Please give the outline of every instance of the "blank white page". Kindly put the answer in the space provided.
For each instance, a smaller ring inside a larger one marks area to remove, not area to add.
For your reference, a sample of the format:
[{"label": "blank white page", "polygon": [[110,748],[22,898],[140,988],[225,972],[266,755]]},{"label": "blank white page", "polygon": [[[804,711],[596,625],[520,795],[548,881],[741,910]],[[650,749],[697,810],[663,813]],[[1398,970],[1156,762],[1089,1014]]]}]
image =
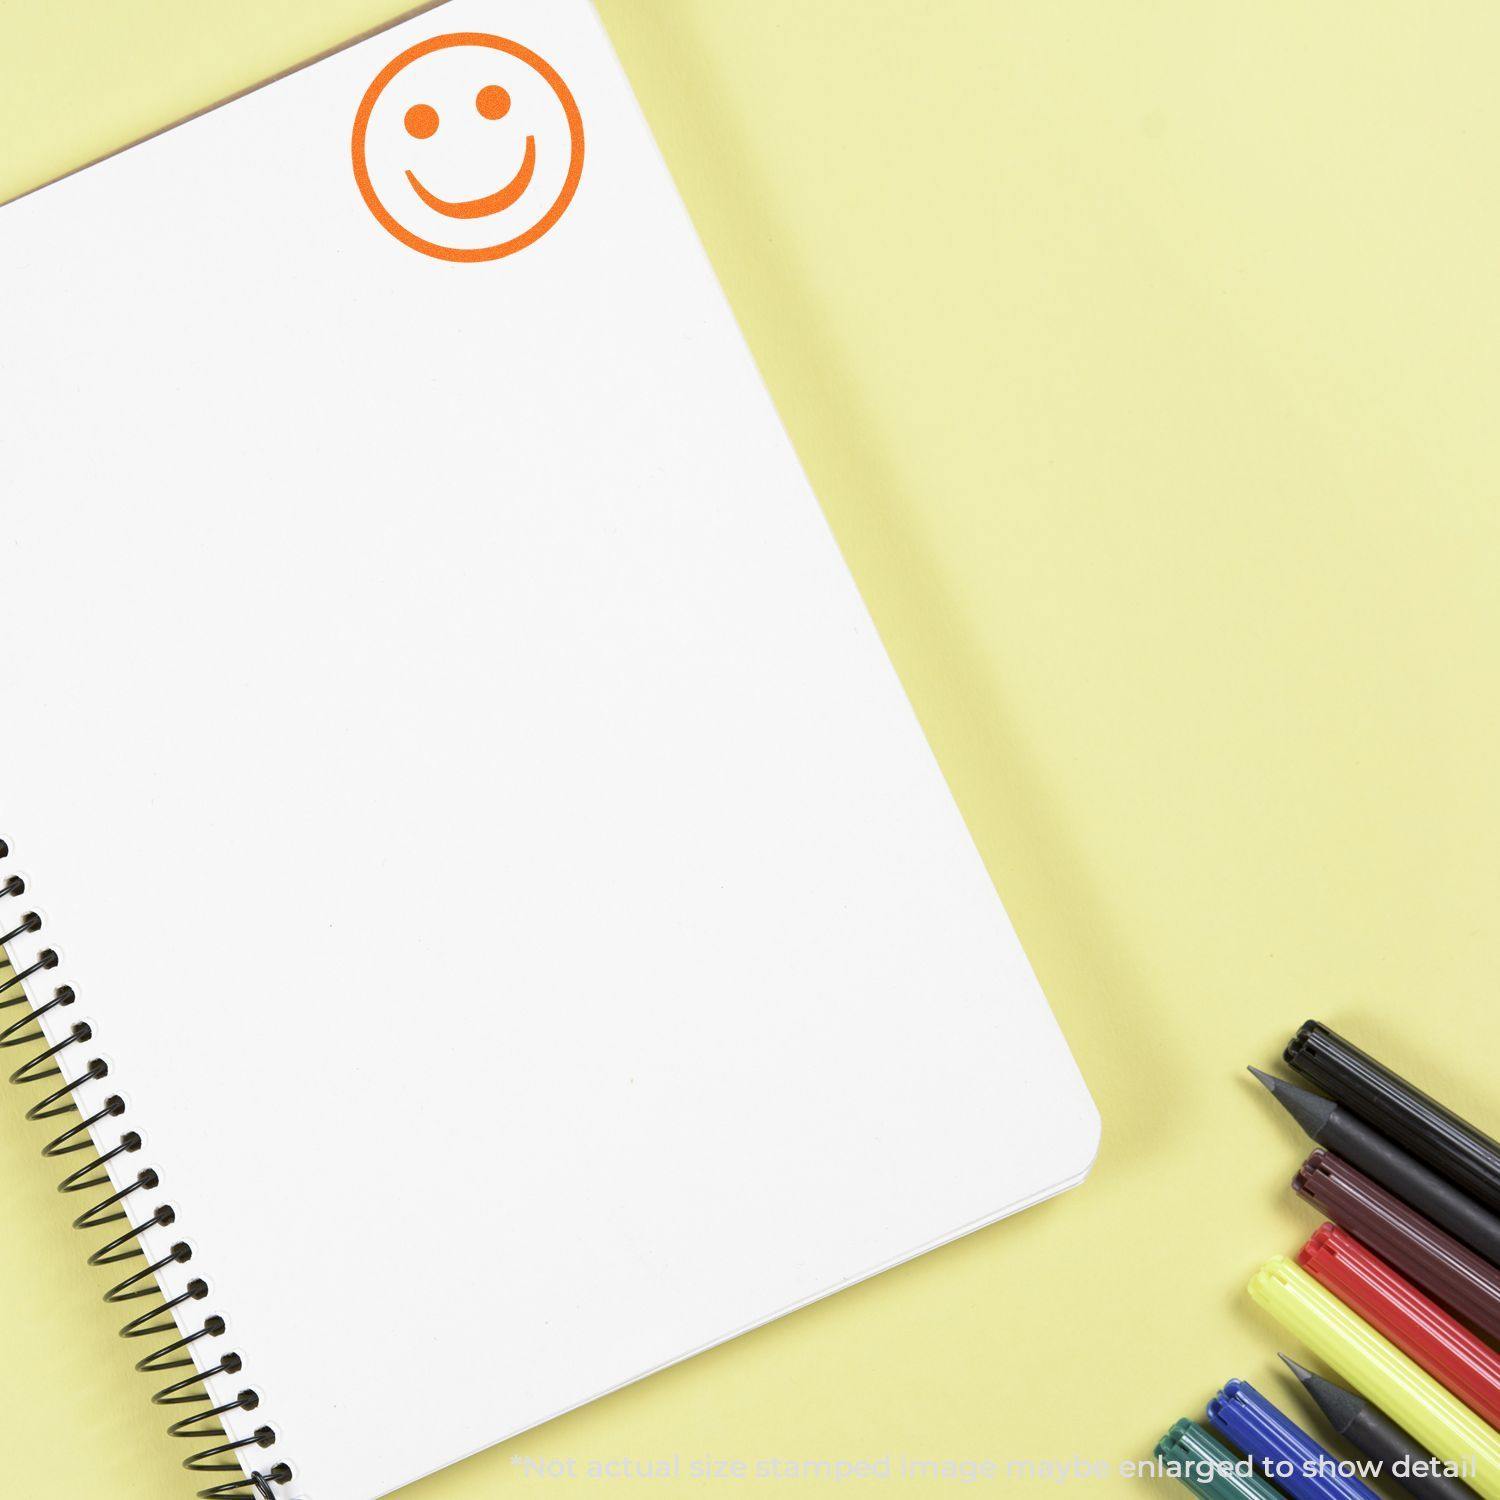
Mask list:
[{"label": "blank white page", "polygon": [[[1093,1160],[1097,1116],[766,394],[598,21],[584,0],[455,0],[0,210],[0,487],[8,739],[0,828],[46,925],[15,956],[52,944],[63,961],[31,994],[70,982],[112,1073],[84,1101],[119,1090],[145,1146],[125,1170],[154,1165],[179,1221],[150,1247],[184,1238],[212,1296],[183,1317],[222,1312],[246,1374],[264,1403],[231,1430],[272,1424],[298,1500],[369,1500],[526,1427],[1074,1183]],[[370,182],[413,239],[474,251],[522,239],[566,195],[554,222],[511,254],[459,261],[416,248],[384,224],[356,183],[351,143],[359,104],[387,64],[429,38],[473,32],[521,41],[567,83],[584,133],[580,176],[564,98],[525,57],[481,41],[425,53],[409,94],[382,94],[366,124]]]}]

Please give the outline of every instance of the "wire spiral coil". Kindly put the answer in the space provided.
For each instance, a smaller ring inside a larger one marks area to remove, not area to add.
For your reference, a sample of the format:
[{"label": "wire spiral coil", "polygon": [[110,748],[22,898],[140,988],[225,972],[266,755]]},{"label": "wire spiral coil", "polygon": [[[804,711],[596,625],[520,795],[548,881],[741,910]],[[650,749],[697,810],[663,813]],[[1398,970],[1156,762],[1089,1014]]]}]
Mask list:
[{"label": "wire spiral coil", "polygon": [[[59,1192],[76,1193],[103,1190],[108,1194],[72,1220],[74,1229],[110,1232],[111,1238],[88,1254],[89,1265],[106,1268],[144,1260],[102,1295],[107,1304],[123,1304],[155,1299],[121,1328],[122,1338],[171,1339],[135,1363],[141,1373],[166,1374],[191,1370],[152,1395],[155,1406],[193,1408],[168,1426],[171,1437],[206,1445],[182,1461],[185,1469],[212,1481],[197,1493],[204,1500],[288,1500],[282,1488],[293,1480],[290,1465],[278,1460],[261,1469],[245,1461],[274,1446],[278,1437],[272,1426],[259,1426],[249,1437],[231,1440],[221,1421],[231,1411],[256,1411],[262,1399],[253,1388],[241,1389],[232,1401],[215,1404],[207,1382],[241,1374],[244,1360],[233,1351],[217,1355],[211,1368],[199,1372],[195,1354],[205,1341],[224,1337],[228,1325],[217,1313],[203,1318],[196,1332],[184,1333],[178,1311],[209,1298],[209,1283],[195,1277],[179,1295],[168,1298],[157,1277],[167,1266],[188,1264],[194,1252],[184,1241],[172,1244],[165,1255],[150,1262],[140,1238],[149,1229],[173,1226],[177,1211],[161,1202],[133,1221],[125,1206],[134,1198],[154,1194],[161,1184],[157,1171],[146,1166],[126,1186],[115,1188],[125,1175],[110,1167],[142,1149],[142,1138],[133,1130],[123,1129],[115,1146],[104,1150],[95,1142],[94,1129],[126,1115],[126,1103],[112,1094],[86,1119],[73,1094],[82,1085],[108,1077],[109,1064],[77,1050],[94,1040],[89,1023],[75,1022],[61,1041],[51,1044],[40,1018],[61,1013],[77,1001],[71,985],[59,985],[48,1002],[36,1006],[26,991],[27,982],[58,967],[58,953],[44,947],[24,969],[17,969],[0,953],[0,1013],[25,1006],[24,1014],[0,1028],[0,1049],[42,1046],[10,1075],[10,1083],[47,1090],[25,1111],[28,1121],[43,1122],[80,1116],[41,1148],[45,1158],[62,1158],[86,1151],[90,1158],[62,1179]],[[20,906],[27,887],[21,875],[0,878],[0,935],[0,949],[42,929],[42,917]],[[0,838],[0,862],[9,857],[9,846]]]}]

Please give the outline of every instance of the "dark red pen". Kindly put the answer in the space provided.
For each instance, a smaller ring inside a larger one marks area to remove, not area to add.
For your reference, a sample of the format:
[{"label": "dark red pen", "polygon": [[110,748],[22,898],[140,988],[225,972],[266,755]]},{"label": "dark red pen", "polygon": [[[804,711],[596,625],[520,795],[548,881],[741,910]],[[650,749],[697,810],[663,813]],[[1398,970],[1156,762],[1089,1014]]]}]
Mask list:
[{"label": "dark red pen", "polygon": [[1310,1155],[1293,1181],[1294,1189],[1352,1236],[1380,1256],[1448,1310],[1489,1337],[1500,1340],[1500,1273],[1480,1256],[1417,1213],[1357,1169],[1331,1153],[1319,1149]]}]

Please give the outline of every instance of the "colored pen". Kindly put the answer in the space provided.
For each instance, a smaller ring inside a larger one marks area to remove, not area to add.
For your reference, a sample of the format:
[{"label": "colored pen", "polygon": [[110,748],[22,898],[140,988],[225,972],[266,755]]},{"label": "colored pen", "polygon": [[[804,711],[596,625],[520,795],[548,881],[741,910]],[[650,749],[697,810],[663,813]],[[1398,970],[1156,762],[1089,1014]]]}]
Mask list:
[{"label": "colored pen", "polygon": [[1459,1480],[1435,1470],[1436,1460],[1364,1398],[1315,1375],[1284,1354],[1280,1355],[1339,1436],[1364,1455],[1380,1464],[1379,1472],[1371,1477],[1385,1477],[1421,1500],[1473,1500],[1473,1491]]},{"label": "colored pen", "polygon": [[1345,1039],[1313,1019],[1305,1023],[1285,1049],[1285,1060],[1306,1078],[1491,1209],[1500,1212],[1500,1144]]},{"label": "colored pen", "polygon": [[1406,1203],[1495,1264],[1500,1265],[1500,1217],[1337,1102],[1251,1067],[1250,1071],[1312,1139],[1355,1166]]},{"label": "colored pen", "polygon": [[1292,1183],[1297,1193],[1383,1258],[1451,1312],[1493,1338],[1500,1337],[1500,1270],[1415,1212],[1360,1171],[1333,1154],[1320,1150],[1311,1153]]},{"label": "colored pen", "polygon": [[1339,1461],[1248,1383],[1237,1379],[1229,1381],[1209,1402],[1207,1410],[1212,1426],[1228,1441],[1254,1461],[1258,1470],[1294,1500],[1377,1500],[1372,1490],[1358,1479],[1339,1469]]},{"label": "colored pen", "polygon": [[1487,1500],[1500,1500],[1500,1435],[1293,1262],[1279,1255],[1266,1263],[1249,1284],[1252,1297],[1397,1424],[1438,1457],[1455,1466],[1471,1466],[1467,1482]]},{"label": "colored pen", "polygon": [[1180,1419],[1156,1444],[1154,1453],[1163,1463],[1174,1466],[1170,1474],[1202,1500],[1281,1500],[1276,1489],[1255,1474],[1246,1471],[1235,1456],[1202,1427],[1188,1419]]},{"label": "colored pen", "polygon": [[1297,1257],[1301,1266],[1491,1425],[1500,1428],[1500,1356],[1368,1249],[1334,1224],[1324,1224],[1314,1233]]}]

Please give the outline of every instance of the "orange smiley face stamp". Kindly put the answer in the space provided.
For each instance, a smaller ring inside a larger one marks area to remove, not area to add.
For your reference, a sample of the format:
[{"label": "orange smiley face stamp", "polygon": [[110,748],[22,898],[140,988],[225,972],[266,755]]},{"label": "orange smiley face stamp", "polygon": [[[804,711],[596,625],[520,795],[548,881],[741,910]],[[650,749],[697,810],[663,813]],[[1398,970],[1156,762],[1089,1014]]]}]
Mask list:
[{"label": "orange smiley face stamp", "polygon": [[567,84],[551,63],[518,42],[486,33],[451,33],[422,40],[393,58],[373,79],[356,110],[352,141],[353,172],[361,195],[374,218],[401,243],[428,256],[457,263],[499,260],[535,243],[557,223],[573,200],[583,173],[584,133],[580,110]]}]

